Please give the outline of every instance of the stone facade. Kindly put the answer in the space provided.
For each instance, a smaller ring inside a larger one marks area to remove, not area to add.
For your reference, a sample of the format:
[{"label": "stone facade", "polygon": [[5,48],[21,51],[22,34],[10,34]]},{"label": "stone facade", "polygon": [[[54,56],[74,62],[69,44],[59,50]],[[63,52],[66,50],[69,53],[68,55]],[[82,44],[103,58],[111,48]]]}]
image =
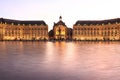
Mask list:
[{"label": "stone facade", "polygon": [[60,15],[59,20],[59,21],[60,22],[54,23],[53,29],[54,39],[57,40],[66,40],[68,36],[67,33],[67,28],[66,24],[62,21],[62,17]]},{"label": "stone facade", "polygon": [[5,19],[1,18],[0,21],[0,40],[48,40],[48,28],[47,24],[43,21],[23,21],[13,20]]},{"label": "stone facade", "polygon": [[0,40],[84,40],[82,41],[87,40],[93,41],[100,40],[120,40],[120,18],[107,20],[95,21],[77,21],[73,26],[73,30],[72,28],[68,28],[64,22],[63,23],[62,18],[60,15],[59,20],[57,23],[54,23],[53,28],[48,35],[48,25],[43,21],[23,21],[15,20],[0,18]]},{"label": "stone facade", "polygon": [[74,24],[73,29],[73,37],[72,35],[74,41],[75,40],[120,40],[120,19],[118,18],[116,19],[107,20],[97,21],[78,21]]}]

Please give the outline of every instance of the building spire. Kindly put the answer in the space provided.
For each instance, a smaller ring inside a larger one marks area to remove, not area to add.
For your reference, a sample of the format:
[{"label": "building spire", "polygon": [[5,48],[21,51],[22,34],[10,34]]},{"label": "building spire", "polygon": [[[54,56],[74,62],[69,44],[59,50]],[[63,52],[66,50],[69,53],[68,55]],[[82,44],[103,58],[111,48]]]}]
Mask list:
[{"label": "building spire", "polygon": [[60,15],[59,20],[62,21],[62,16],[61,17]]}]

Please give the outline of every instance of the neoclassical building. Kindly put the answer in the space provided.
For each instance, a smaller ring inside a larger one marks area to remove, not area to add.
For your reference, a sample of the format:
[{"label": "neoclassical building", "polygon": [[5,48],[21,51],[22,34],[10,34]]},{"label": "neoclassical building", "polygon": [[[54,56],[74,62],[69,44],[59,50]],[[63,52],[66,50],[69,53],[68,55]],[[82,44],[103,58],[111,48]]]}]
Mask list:
[{"label": "neoclassical building", "polygon": [[0,18],[0,40],[48,40],[48,25],[43,21],[25,21],[15,20]]},{"label": "neoclassical building", "polygon": [[54,36],[54,37],[56,40],[60,39],[58,40],[62,39],[66,40],[67,38],[67,28],[66,24],[62,21],[62,17],[60,15],[59,20],[56,24],[55,22],[53,28]]},{"label": "neoclassical building", "polygon": [[53,29],[49,31],[49,39],[52,40],[50,39],[55,40],[69,40],[67,39],[71,40],[72,38],[72,28],[68,28],[64,22],[62,20],[62,15],[61,17],[60,15],[59,20],[56,24],[54,21]]},{"label": "neoclassical building", "polygon": [[97,21],[77,21],[73,26],[73,34],[72,36],[73,40],[120,40],[120,18],[116,18],[118,19],[103,20]]},{"label": "neoclassical building", "polygon": [[48,25],[43,21],[25,21],[15,20],[0,18],[0,40],[52,40],[84,40],[90,40],[94,41],[99,40],[120,40],[120,18],[106,20],[92,21],[77,21],[73,26],[73,30],[72,28],[68,28],[64,22],[63,23],[62,18],[60,15],[59,20],[59,21],[53,25],[53,29],[48,33]]}]

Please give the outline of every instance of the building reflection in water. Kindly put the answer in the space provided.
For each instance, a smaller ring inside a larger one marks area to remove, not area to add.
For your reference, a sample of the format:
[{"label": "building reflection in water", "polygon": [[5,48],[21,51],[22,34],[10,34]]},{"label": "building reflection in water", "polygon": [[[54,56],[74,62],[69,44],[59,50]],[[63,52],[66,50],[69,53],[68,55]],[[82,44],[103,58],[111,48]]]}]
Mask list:
[{"label": "building reflection in water", "polygon": [[[14,79],[14,80],[18,80],[18,78],[24,80],[28,80],[28,79],[32,80],[37,78],[37,80],[118,80],[120,79],[119,74],[120,76],[120,62],[119,64],[120,58],[120,43],[118,42],[63,42],[18,42],[10,42],[5,41],[7,42],[0,42],[0,65],[1,63],[0,70],[0,78],[5,78],[5,80]],[[7,75],[3,75],[3,73],[5,74]]]}]

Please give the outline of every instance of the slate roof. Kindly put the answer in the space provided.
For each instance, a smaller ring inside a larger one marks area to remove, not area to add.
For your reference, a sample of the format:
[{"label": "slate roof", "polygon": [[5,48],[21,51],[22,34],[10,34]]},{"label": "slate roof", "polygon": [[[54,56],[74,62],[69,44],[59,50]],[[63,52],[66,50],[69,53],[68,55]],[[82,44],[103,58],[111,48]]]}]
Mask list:
[{"label": "slate roof", "polygon": [[120,18],[116,18],[116,19],[103,20],[92,20],[94,21],[88,20],[78,20],[74,25],[74,26],[79,25],[86,25],[84,24],[89,25],[98,25],[96,24],[100,25],[105,24],[110,24],[108,23],[112,24],[117,23],[115,22],[120,23]]},{"label": "slate roof", "polygon": [[55,23],[54,22],[54,26],[62,25],[66,27],[66,24],[62,21],[60,20],[59,22]]},{"label": "slate roof", "polygon": [[14,23],[14,25],[18,25],[19,24],[24,25],[22,24],[26,25],[30,25],[29,24],[33,25],[37,24],[38,25],[46,25],[44,26],[48,25],[43,21],[42,20],[40,21],[26,21],[14,20],[10,19],[0,18],[0,22],[10,24]]}]

